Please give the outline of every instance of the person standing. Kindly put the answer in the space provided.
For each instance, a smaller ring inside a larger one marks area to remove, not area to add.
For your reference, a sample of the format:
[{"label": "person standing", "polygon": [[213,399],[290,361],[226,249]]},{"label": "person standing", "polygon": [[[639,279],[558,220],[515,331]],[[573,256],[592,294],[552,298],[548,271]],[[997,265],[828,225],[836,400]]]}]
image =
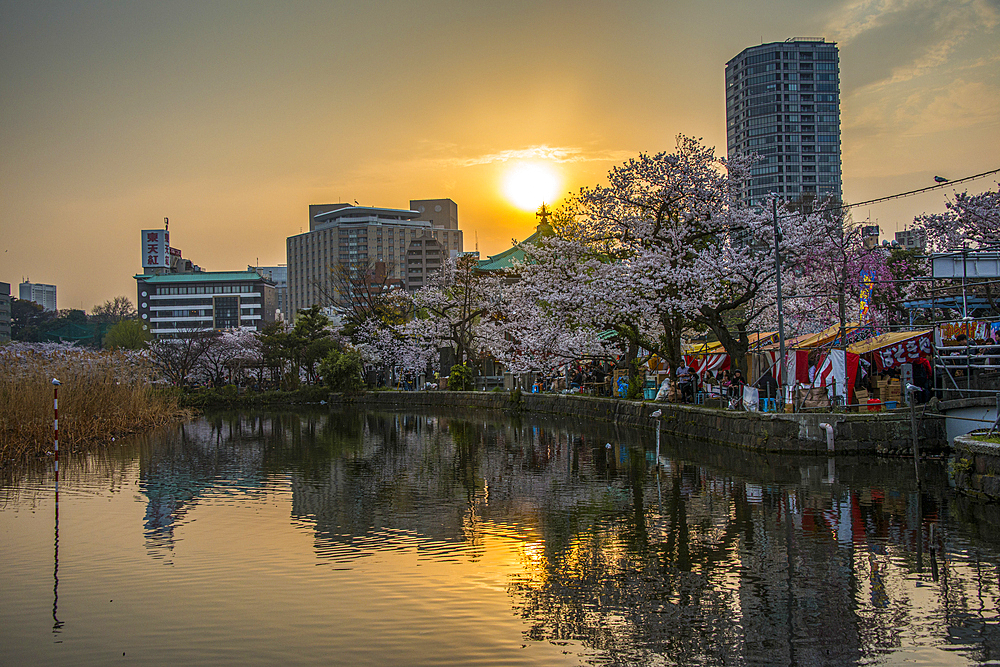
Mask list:
[{"label": "person standing", "polygon": [[742,374],[741,370],[738,368],[732,371],[732,375],[730,381],[730,392],[731,396],[730,405],[735,409],[742,409],[743,405],[743,389],[747,384],[745,379]]},{"label": "person standing", "polygon": [[681,398],[682,402],[689,402],[693,402],[694,398],[694,375],[691,369],[683,358],[680,365],[677,369],[677,379],[681,392]]}]

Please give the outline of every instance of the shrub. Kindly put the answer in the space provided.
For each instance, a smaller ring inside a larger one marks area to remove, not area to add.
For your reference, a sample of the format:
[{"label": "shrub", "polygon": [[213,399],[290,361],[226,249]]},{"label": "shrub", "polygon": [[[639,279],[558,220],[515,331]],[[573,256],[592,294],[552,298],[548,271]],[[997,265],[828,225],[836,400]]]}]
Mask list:
[{"label": "shrub", "polygon": [[151,335],[144,328],[139,320],[122,320],[112,325],[106,332],[103,345],[107,349],[117,349],[142,350],[151,339]]},{"label": "shrub", "polygon": [[363,369],[360,355],[352,349],[339,350],[335,348],[329,351],[320,364],[319,373],[325,383],[333,391],[351,394],[362,392],[364,385],[361,375]]},{"label": "shrub", "polygon": [[472,379],[472,370],[463,364],[456,364],[451,367],[448,382],[448,390],[453,391],[471,391],[473,386]]}]

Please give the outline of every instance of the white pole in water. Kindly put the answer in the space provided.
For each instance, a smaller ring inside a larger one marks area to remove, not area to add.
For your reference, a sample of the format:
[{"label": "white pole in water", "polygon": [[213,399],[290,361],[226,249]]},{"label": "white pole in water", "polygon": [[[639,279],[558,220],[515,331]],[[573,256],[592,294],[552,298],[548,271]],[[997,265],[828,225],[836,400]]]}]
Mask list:
[{"label": "white pole in water", "polygon": [[920,388],[912,384],[907,384],[905,388],[907,395],[910,411],[910,421],[912,440],[913,457],[916,483],[918,490],[921,486],[919,474],[919,440],[915,412],[915,394]]},{"label": "white pole in water", "polygon": [[656,454],[655,465],[657,470],[659,469],[660,461],[660,418],[662,415],[662,410],[658,409],[650,415],[652,417],[656,419]]},{"label": "white pole in water", "polygon": [[53,632],[58,633],[64,625],[57,618],[58,599],[58,573],[59,519],[59,457],[58,434],[58,390],[61,383],[58,379],[53,378],[51,382],[54,388],[54,451],[55,493],[54,514],[55,518],[54,533],[54,566],[53,575],[54,579],[53,594],[53,607],[52,614],[54,621]]},{"label": "white pole in water", "polygon": [[58,427],[58,390],[62,383],[57,379],[53,378],[51,382],[54,387],[54,461],[55,483],[55,501],[56,511],[58,511],[59,475],[59,450]]}]

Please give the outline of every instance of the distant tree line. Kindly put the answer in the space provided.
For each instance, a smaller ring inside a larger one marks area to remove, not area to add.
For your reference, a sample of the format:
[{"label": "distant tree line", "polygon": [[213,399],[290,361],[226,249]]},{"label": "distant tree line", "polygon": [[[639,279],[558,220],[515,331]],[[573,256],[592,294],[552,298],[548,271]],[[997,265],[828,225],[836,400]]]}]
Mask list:
[{"label": "distant tree line", "polygon": [[137,317],[137,310],[127,296],[118,296],[93,307],[89,315],[82,309],[64,309],[56,311],[48,311],[35,302],[11,298],[11,340],[26,342],[66,342],[93,348],[109,348],[142,349],[149,337]]}]

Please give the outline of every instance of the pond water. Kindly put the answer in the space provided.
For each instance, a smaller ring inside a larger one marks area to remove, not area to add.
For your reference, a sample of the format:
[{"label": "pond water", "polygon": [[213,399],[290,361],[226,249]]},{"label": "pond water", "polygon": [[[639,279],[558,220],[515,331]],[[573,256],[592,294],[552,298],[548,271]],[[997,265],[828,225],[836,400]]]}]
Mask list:
[{"label": "pond water", "polygon": [[0,664],[289,665],[691,665],[1000,664],[1000,537],[995,532],[997,507],[964,500],[949,489],[943,463],[924,463],[919,491],[910,460],[768,456],[665,439],[656,471],[653,433],[593,424],[477,413],[412,413],[308,412],[215,414],[92,454],[64,457],[57,514],[51,473],[41,469],[4,482],[0,497]]}]

